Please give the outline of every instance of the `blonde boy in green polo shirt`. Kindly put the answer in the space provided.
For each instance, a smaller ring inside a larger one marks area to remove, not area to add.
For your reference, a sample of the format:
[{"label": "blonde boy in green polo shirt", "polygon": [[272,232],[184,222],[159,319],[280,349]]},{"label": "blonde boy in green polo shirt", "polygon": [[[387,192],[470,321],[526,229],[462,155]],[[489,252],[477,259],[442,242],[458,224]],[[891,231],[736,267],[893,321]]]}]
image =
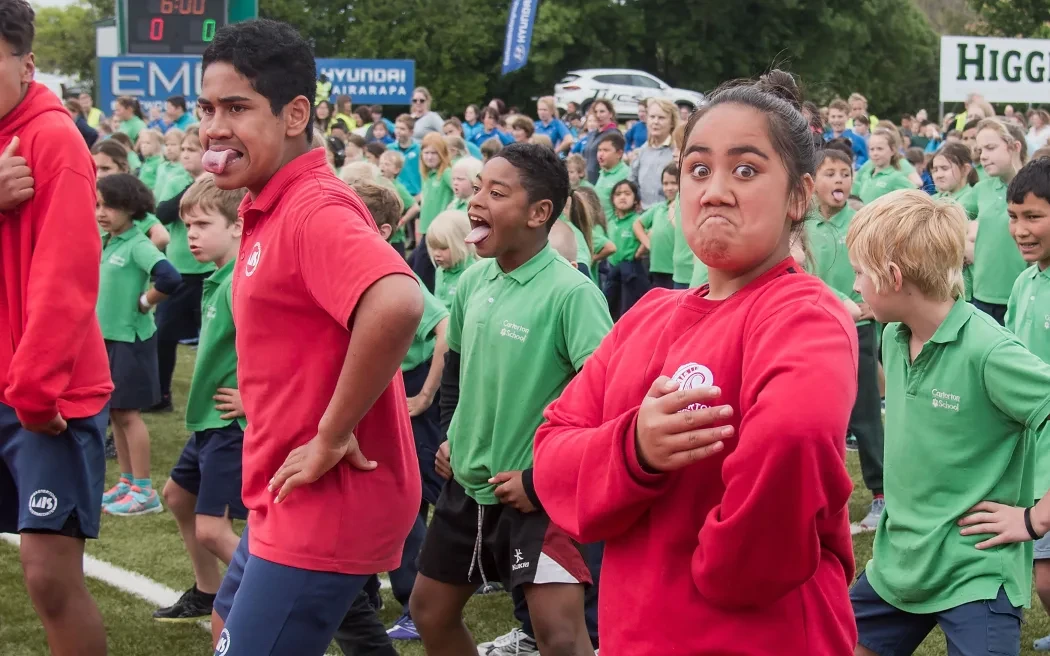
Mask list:
[{"label": "blonde boy in green polo shirt", "polygon": [[449,352],[441,386],[442,427],[447,429],[452,476],[441,493],[419,559],[419,571],[411,601],[412,615],[428,653],[475,653],[475,643],[462,621],[462,609],[480,584],[498,577],[510,590],[523,589],[541,653],[593,654],[584,616],[584,586],[591,578],[578,546],[544,513],[531,483],[533,438],[544,408],[557,397],[611,328],[611,320],[602,293],[549,247],[548,234],[570,193],[566,169],[551,149],[530,143],[514,143],[487,162],[477,182],[470,206],[471,233],[467,237],[483,259],[464,274],[453,302],[448,333]]},{"label": "blonde boy in green polo shirt", "polygon": [[162,491],[165,501],[176,519],[194,571],[195,583],[174,605],[154,611],[156,621],[191,621],[211,617],[213,601],[222,579],[218,561],[229,564],[239,540],[232,527],[231,519],[246,519],[247,512],[241,498],[241,459],[246,422],[237,386],[237,362],[232,307],[232,280],[243,227],[237,212],[246,190],[220,190],[210,176],[205,176],[188,187],[180,202],[181,219],[190,251],[198,262],[217,267],[203,283],[199,345],[186,407],[186,428],[192,432]]},{"label": "blonde boy in green polo shirt", "polygon": [[630,167],[622,161],[625,145],[625,140],[622,134],[617,131],[611,131],[600,137],[597,149],[597,160],[600,168],[599,175],[594,187],[607,220],[612,221],[616,215],[612,199],[612,191],[619,181],[628,179],[630,175]]},{"label": "blonde boy in green polo shirt", "polygon": [[1015,544],[986,552],[973,548],[981,539],[961,534],[955,523],[983,499],[993,499],[1011,506],[1032,505],[1035,439],[1050,414],[1050,366],[1039,361],[1008,331],[964,300],[962,272],[967,220],[964,210],[955,203],[936,201],[918,190],[894,192],[863,208],[853,220],[846,239],[856,277],[855,285],[878,321],[888,323],[883,341],[883,360],[886,376],[885,506],[875,536],[872,559],[850,593],[859,632],[858,655],[911,654],[937,624],[943,629],[952,654],[1019,654],[1022,610],[1030,604],[1032,545]]}]

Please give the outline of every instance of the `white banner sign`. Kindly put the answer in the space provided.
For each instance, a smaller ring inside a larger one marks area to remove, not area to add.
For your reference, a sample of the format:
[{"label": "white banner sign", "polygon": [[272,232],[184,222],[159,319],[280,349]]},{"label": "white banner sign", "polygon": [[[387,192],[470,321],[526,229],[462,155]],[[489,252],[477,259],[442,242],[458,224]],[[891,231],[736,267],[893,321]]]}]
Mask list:
[{"label": "white banner sign", "polygon": [[941,40],[940,73],[940,98],[941,102],[965,101],[969,94],[980,93],[988,102],[1050,103],[1050,40],[973,37],[943,36]]}]

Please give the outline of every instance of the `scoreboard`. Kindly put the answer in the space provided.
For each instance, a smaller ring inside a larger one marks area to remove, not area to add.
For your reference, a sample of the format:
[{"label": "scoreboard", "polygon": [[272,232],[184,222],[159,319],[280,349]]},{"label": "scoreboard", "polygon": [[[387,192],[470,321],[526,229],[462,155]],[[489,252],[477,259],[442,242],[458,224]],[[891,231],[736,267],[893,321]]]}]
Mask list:
[{"label": "scoreboard", "polygon": [[202,54],[214,37],[217,29],[227,24],[228,15],[227,0],[122,0],[124,7],[124,17],[126,52],[130,54],[183,55]]}]

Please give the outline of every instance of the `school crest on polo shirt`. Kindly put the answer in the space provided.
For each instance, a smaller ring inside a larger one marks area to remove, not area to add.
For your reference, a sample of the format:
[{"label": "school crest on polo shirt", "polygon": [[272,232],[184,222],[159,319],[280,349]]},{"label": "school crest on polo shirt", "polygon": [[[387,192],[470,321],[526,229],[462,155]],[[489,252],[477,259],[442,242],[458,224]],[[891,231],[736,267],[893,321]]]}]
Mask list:
[{"label": "school crest on polo shirt", "polygon": [[[689,363],[679,367],[672,377],[673,381],[678,384],[679,390],[685,390],[694,389],[704,386],[714,386],[714,378],[713,374],[709,368],[703,365],[695,363]],[[700,410],[708,406],[700,403],[694,403],[683,409],[679,412]]]},{"label": "school crest on polo shirt", "polygon": [[108,263],[114,266],[119,267],[123,267],[127,263],[126,259],[122,256],[118,254],[113,254],[108,258]]},{"label": "school crest on polo shirt", "polygon": [[245,265],[245,276],[249,277],[253,275],[261,262],[261,242],[255,242],[250,253],[247,261]]}]

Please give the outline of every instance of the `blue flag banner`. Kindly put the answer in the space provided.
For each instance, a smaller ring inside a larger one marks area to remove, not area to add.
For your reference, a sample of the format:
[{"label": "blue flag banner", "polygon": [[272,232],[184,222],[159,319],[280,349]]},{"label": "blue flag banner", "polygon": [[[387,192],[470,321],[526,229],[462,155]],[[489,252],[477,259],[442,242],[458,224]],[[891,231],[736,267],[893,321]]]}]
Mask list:
[{"label": "blue flag banner", "polygon": [[507,25],[502,67],[502,76],[526,66],[530,49],[536,11],[539,0],[513,0],[511,7]]},{"label": "blue flag banner", "polygon": [[[99,103],[104,112],[110,112],[117,98],[125,95],[138,98],[147,114],[152,107],[163,109],[166,98],[177,95],[185,97],[188,103],[194,103],[201,91],[202,71],[200,56],[123,56],[99,58]],[[349,94],[355,104],[409,105],[414,86],[415,62],[410,60],[316,59],[317,75],[325,74],[332,85],[332,97]]]}]

